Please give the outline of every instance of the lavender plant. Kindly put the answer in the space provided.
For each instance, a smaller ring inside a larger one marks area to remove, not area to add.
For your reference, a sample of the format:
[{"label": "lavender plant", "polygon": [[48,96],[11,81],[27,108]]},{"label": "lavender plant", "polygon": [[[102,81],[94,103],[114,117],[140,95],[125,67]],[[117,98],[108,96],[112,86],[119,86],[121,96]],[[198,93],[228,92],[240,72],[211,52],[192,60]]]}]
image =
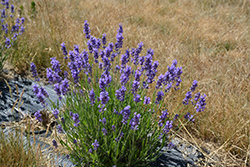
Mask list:
[{"label": "lavender plant", "polygon": [[24,23],[25,19],[22,17],[23,18],[16,17],[18,18],[14,19],[15,10],[14,6],[9,4],[9,0],[2,0],[1,3],[3,6],[4,7],[0,10],[1,12],[1,26],[2,28],[0,34],[1,41],[0,39],[1,44],[0,49],[0,71],[2,71],[3,67],[8,55],[9,55],[11,50],[11,46],[16,45],[18,36],[23,34],[25,27],[24,28]]},{"label": "lavender plant", "polygon": [[[52,112],[59,123],[58,128],[58,133],[65,133],[67,137],[66,142],[62,139],[53,140],[53,145],[57,148],[59,142],[71,152],[68,156],[76,164],[80,166],[145,166],[154,161],[161,155],[159,151],[168,144],[169,149],[174,145],[169,141],[169,137],[174,127],[173,122],[183,115],[188,121],[194,121],[194,116],[187,112],[172,115],[163,106],[165,94],[172,90],[177,91],[181,82],[182,67],[177,67],[177,60],[174,61],[165,74],[161,74],[155,79],[159,62],[153,60],[154,50],[148,49],[142,57],[143,43],[139,43],[137,48],[127,49],[124,54],[120,54],[123,46],[123,29],[121,23],[118,30],[115,44],[111,43],[107,43],[106,34],[103,34],[102,39],[96,38],[90,34],[89,24],[85,20],[84,25],[84,32],[86,35],[88,50],[84,50],[80,52],[78,45],[75,45],[73,50],[67,51],[65,44],[61,43],[61,48],[70,69],[70,75],[66,72],[61,71],[59,61],[55,58],[51,58],[52,68],[47,68],[47,77],[50,83],[53,84],[59,98],[65,105],[64,112],[59,112],[58,108],[54,108]],[[193,100],[192,95],[198,84],[195,80],[182,103],[182,107],[188,105],[190,101],[198,113],[205,110],[205,99],[206,95],[200,96],[200,92],[196,94]],[[44,89],[35,85],[34,92],[45,107],[45,97],[50,97]],[[148,97],[147,92],[156,80],[155,89],[152,97]],[[34,65],[32,62],[31,67],[32,75],[37,78],[37,73]],[[35,115],[41,122],[40,110]],[[156,114],[160,111],[160,115]]]}]

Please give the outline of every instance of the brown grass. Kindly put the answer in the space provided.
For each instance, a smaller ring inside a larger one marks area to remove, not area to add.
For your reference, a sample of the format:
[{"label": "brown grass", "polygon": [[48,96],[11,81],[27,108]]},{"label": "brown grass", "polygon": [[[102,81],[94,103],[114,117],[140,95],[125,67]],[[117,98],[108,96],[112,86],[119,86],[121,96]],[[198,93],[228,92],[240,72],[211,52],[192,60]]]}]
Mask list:
[{"label": "brown grass", "polygon": [[198,82],[198,90],[208,95],[206,109],[204,113],[197,114],[195,123],[187,127],[191,134],[201,140],[215,142],[231,153],[237,158],[241,158],[243,162],[239,165],[243,166],[249,163],[250,131],[249,127],[250,113],[250,35],[249,31],[250,23],[250,3],[246,0],[206,0],[202,1],[196,0],[172,0],[168,1],[162,0],[84,0],[56,0],[50,1],[46,0],[36,1],[37,15],[33,20],[28,14],[30,7],[31,0],[25,0],[17,3],[24,6],[24,15],[27,19],[23,45],[17,53],[12,55],[12,62],[19,72],[27,72],[31,61],[35,63],[43,76],[46,67],[50,65],[50,57],[55,57],[63,63],[63,56],[59,46],[64,41],[68,50],[73,48],[74,44],[80,45],[81,50],[86,49],[86,40],[83,33],[83,24],[85,19],[89,22],[92,36],[100,37],[105,31],[109,42],[114,42],[119,23],[123,23],[124,33],[124,49],[136,47],[139,42],[144,42],[144,51],[149,48],[155,49],[154,59],[160,61],[159,74],[164,72],[174,59],[178,60],[178,65],[183,67],[182,88],[175,96],[176,103],[167,104],[170,112],[184,97],[186,92],[195,78]]}]

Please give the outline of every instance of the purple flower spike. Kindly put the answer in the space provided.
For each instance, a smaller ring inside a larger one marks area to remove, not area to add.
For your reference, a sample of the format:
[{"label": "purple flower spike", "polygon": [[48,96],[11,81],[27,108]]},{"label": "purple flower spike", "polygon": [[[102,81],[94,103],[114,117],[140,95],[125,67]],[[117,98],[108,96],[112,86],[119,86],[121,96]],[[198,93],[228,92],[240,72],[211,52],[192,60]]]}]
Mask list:
[{"label": "purple flower spike", "polygon": [[41,116],[39,109],[34,115],[39,122],[42,122],[42,114]]},{"label": "purple flower spike", "polygon": [[49,95],[47,91],[42,87],[40,89],[41,94],[47,98],[49,98]]},{"label": "purple flower spike", "polygon": [[132,89],[132,93],[135,94],[139,88],[140,86],[140,82],[139,82],[135,80],[133,82]]},{"label": "purple flower spike", "polygon": [[91,32],[89,28],[89,23],[88,25],[87,20],[84,21],[84,27],[83,25],[84,30],[82,31],[87,35],[85,37],[88,39],[90,39],[90,32]]},{"label": "purple flower spike", "polygon": [[54,109],[53,111],[52,109],[52,113],[57,120],[58,118],[59,110],[58,109]]},{"label": "purple flower spike", "polygon": [[162,110],[162,115],[158,117],[160,118],[159,123],[158,123],[160,127],[164,125],[163,124],[165,120],[166,119],[168,114],[167,109],[163,111]]},{"label": "purple flower spike", "polygon": [[116,127],[114,126],[116,125],[112,125],[112,129],[114,132]]},{"label": "purple flower spike", "polygon": [[62,127],[63,126],[59,125],[57,127],[59,133],[62,133],[63,131]]},{"label": "purple flower spike", "polygon": [[96,139],[94,143],[91,144],[94,146],[94,150],[98,150],[96,149],[100,146],[99,145],[97,141]]},{"label": "purple flower spike", "polygon": [[52,67],[55,71],[57,73],[61,72],[60,65],[59,61],[56,60],[56,57],[52,57],[54,58],[50,58],[51,60]]},{"label": "purple flower spike", "polygon": [[61,49],[63,51],[63,55],[65,55],[65,59],[67,59],[68,51],[67,53],[66,47],[64,42],[60,45],[62,46]]},{"label": "purple flower spike", "polygon": [[107,134],[107,131],[104,127],[102,130],[104,136],[108,135]]},{"label": "purple flower spike", "polygon": [[35,64],[34,63],[30,63],[32,64],[29,66],[31,66],[31,70],[30,70],[32,73],[32,77],[36,78],[38,76]]},{"label": "purple flower spike", "polygon": [[90,102],[92,103],[89,103],[93,106],[94,103],[95,105],[95,94],[93,89],[92,89],[89,94]]},{"label": "purple flower spike", "polygon": [[137,114],[135,111],[134,116],[131,120],[130,122],[131,128],[131,129],[136,130],[138,130],[138,124],[140,124],[139,119],[140,121],[140,114]]},{"label": "purple flower spike", "polygon": [[159,103],[162,99],[164,95],[165,94],[161,91],[160,91],[158,92],[157,93],[157,97],[155,103],[158,104],[159,104]]},{"label": "purple flower spike", "polygon": [[62,116],[61,118],[61,121],[64,125],[65,121],[65,120]]},{"label": "purple flower spike", "polygon": [[149,104],[150,104],[150,97],[145,96],[144,99],[144,105]]},{"label": "purple flower spike", "polygon": [[[103,34],[102,37],[102,44],[105,45],[106,45],[107,41],[106,38],[106,34]],[[104,48],[105,48],[105,47],[104,46]]]},{"label": "purple flower spike", "polygon": [[99,121],[103,123],[105,126],[106,124],[106,118],[101,119],[103,120],[100,119]]},{"label": "purple flower spike", "polygon": [[9,38],[6,38],[5,45],[6,48],[10,48],[11,46],[10,42],[11,42]]},{"label": "purple flower spike", "polygon": [[35,83],[33,86],[33,90],[36,95],[39,93],[39,88]]},{"label": "purple flower spike", "polygon": [[65,78],[62,82],[61,86],[60,84],[60,89],[63,95],[67,95],[66,94],[69,90],[69,80],[68,80]]},{"label": "purple flower spike", "polygon": [[135,94],[134,101],[137,103],[141,101],[140,97],[141,97],[138,93],[136,96]]},{"label": "purple flower spike", "polygon": [[14,13],[14,7],[15,6],[11,5],[11,13]]},{"label": "purple flower spike", "polygon": [[183,101],[184,106],[185,105],[188,105],[189,103],[189,99],[193,98],[192,97],[192,92],[190,91],[189,90],[186,94],[186,96]]},{"label": "purple flower spike", "polygon": [[128,119],[129,119],[130,111],[130,106],[127,106],[119,113],[124,116],[123,117],[122,123],[125,124],[126,124]]},{"label": "purple flower spike", "polygon": [[168,149],[173,149],[175,145],[171,142],[168,144]]},{"label": "purple flower spike", "polygon": [[167,121],[163,130],[163,133],[167,134],[170,130],[172,127],[172,125],[173,121],[169,122],[171,121]]},{"label": "purple flower spike", "polygon": [[108,95],[108,92],[106,91],[102,92],[100,94],[99,100],[100,98],[101,104],[106,104],[109,100],[110,99]]},{"label": "purple flower spike", "polygon": [[206,102],[205,96],[206,98],[206,94],[204,94],[204,95],[199,98],[201,99],[197,102],[197,106],[194,108],[196,108],[196,112],[199,112],[204,111],[206,105],[205,100]]},{"label": "purple flower spike", "polygon": [[52,142],[54,147],[57,148],[58,146],[56,141],[54,139]]},{"label": "purple flower spike", "polygon": [[72,118],[75,123],[74,126],[77,127],[79,126],[79,121],[80,123],[79,116],[77,113],[73,113],[73,114]]},{"label": "purple flower spike", "polygon": [[179,116],[180,115],[176,114],[173,119],[174,122]]},{"label": "purple flower spike", "polygon": [[198,82],[195,80],[194,80],[192,85],[190,89],[193,93],[198,85]]},{"label": "purple flower spike", "polygon": [[190,121],[194,122],[195,119],[193,118],[193,114],[192,116],[189,112],[185,115],[184,114],[184,118]]}]

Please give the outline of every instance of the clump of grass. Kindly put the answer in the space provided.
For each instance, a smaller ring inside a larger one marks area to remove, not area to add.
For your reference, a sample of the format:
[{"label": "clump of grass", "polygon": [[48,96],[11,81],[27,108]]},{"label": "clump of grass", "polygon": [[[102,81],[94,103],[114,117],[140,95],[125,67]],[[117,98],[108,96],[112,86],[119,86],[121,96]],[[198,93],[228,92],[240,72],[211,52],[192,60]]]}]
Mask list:
[{"label": "clump of grass", "polygon": [[[36,141],[34,133],[34,127],[29,123],[33,120],[27,119],[31,116],[25,115],[21,115],[23,118],[23,120],[16,122],[5,122],[0,125],[0,166],[9,166],[28,167],[32,166],[37,167],[44,167],[51,166],[53,156],[49,158],[44,155],[39,144],[36,147]],[[13,104],[12,111],[18,104],[18,109],[22,106],[23,102],[21,101],[24,91],[24,89],[20,95],[20,99],[16,100],[14,106]],[[13,99],[12,91],[7,81],[5,80],[6,83],[9,88],[10,95]],[[30,144],[30,138],[33,137],[34,144]],[[25,131],[28,135],[24,136]],[[18,89],[16,89],[17,93],[18,96]],[[29,133],[32,132],[33,136]],[[0,96],[2,93],[0,91]]]},{"label": "clump of grass", "polygon": [[22,130],[17,128],[12,132],[11,132],[7,135],[5,135],[2,131],[0,134],[0,142],[1,140],[0,149],[0,165],[3,166],[17,166],[21,167],[34,166],[46,166],[42,160],[42,154],[39,148],[35,148],[31,146],[31,145],[27,147],[27,143],[25,143],[24,139],[23,141]]}]

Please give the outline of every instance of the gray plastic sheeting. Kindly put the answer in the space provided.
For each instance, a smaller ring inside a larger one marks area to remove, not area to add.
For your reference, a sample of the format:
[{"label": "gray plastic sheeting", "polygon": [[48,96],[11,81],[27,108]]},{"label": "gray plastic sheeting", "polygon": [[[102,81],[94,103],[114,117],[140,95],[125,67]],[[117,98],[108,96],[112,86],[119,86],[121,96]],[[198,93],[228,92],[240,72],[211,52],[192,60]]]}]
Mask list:
[{"label": "gray plastic sheeting", "polygon": [[[0,124],[4,122],[15,121],[20,120],[20,114],[15,111],[15,109],[12,113],[11,109],[16,100],[19,99],[21,93],[24,87],[25,89],[22,99],[24,102],[20,108],[24,114],[34,114],[38,110],[42,110],[43,106],[39,102],[37,98],[33,92],[33,86],[36,82],[16,77],[15,79],[8,82],[12,91],[13,99],[10,94],[9,88],[5,82],[0,82],[0,91],[2,94],[0,97]],[[150,164],[151,167],[178,167],[195,166],[195,162],[197,162],[199,158],[204,158],[203,154],[193,147],[185,145],[186,144],[181,144],[181,145],[165,152],[166,148],[165,146],[162,151],[163,153],[155,162]],[[62,155],[63,156],[56,156],[55,158],[56,166],[64,166],[69,167],[74,166],[72,162]],[[50,85],[43,86],[49,94],[51,100],[55,102],[57,101],[58,97],[53,89],[54,88]],[[39,144],[45,146],[44,150],[50,146],[38,140],[37,141],[36,145]],[[178,146],[178,141],[176,140],[171,141]],[[17,84],[19,95],[17,95],[16,86]],[[34,143],[33,138],[31,138],[29,142]],[[186,157],[184,159],[183,153],[186,153]],[[4,133],[9,133],[8,130],[5,130]],[[63,106],[60,102],[59,107]]]}]

